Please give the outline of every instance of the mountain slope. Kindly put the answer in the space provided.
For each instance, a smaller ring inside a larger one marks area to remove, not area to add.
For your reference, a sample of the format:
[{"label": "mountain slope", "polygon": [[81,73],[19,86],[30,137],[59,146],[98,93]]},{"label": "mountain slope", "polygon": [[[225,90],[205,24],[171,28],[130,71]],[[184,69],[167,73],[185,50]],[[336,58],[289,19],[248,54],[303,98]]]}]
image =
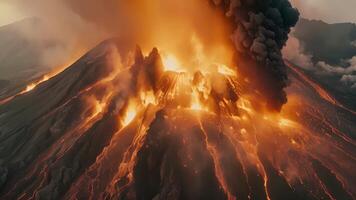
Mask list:
[{"label": "mountain slope", "polygon": [[29,82],[37,78],[42,74],[47,72],[50,69],[43,66],[41,59],[41,53],[46,47],[46,45],[55,45],[54,41],[41,42],[37,40],[28,38],[30,37],[24,34],[30,30],[43,30],[41,23],[36,18],[31,18],[5,26],[0,27],[0,44],[1,48],[0,53],[0,98],[5,98],[19,92],[24,89]]},{"label": "mountain slope", "polygon": [[35,18],[26,18],[26,19],[4,26],[0,27],[0,95],[0,99],[4,99],[25,91],[30,84],[45,79],[48,75],[52,76],[54,72],[61,71],[62,66],[73,60],[78,58],[81,52],[80,48],[76,48],[76,52],[72,51],[73,47],[69,48],[70,44],[55,33],[48,27],[48,22]]},{"label": "mountain slope", "polygon": [[[62,141],[57,141],[66,137],[64,132],[75,132],[78,127],[84,127],[88,123],[94,123],[89,119],[85,122],[80,120],[83,119],[92,118],[97,120],[98,108],[95,106],[100,106],[100,100],[105,97],[98,89],[101,89],[104,80],[114,71],[110,56],[115,53],[117,47],[112,47],[115,43],[110,44],[104,43],[78,61],[65,71],[48,81],[42,84],[33,91],[18,97],[0,107],[1,135],[1,165],[7,165],[3,168],[4,173],[1,185],[18,176],[22,177],[18,172],[31,165],[35,159],[40,159],[42,152],[51,151],[51,145],[58,147]],[[76,137],[69,134],[71,139]],[[12,174],[16,174],[14,178]]]},{"label": "mountain slope", "polygon": [[[228,94],[221,94],[213,89],[209,95],[209,108],[191,108],[189,98],[192,92],[183,85],[190,83],[185,74],[165,71],[158,50],[154,49],[147,57],[143,56],[140,49],[117,39],[113,39],[102,43],[63,72],[40,85],[28,93],[19,96],[0,106],[0,199],[235,199],[356,199],[354,166],[356,152],[355,137],[356,115],[324,99],[316,89],[306,81],[302,75],[291,70],[290,75],[293,83],[289,90],[289,102],[279,115],[254,111],[242,96],[238,101],[230,89]],[[225,80],[228,88],[232,87],[233,77],[217,75]],[[224,113],[224,108],[231,110],[236,102],[239,112]],[[196,73],[193,82],[198,83],[204,75]],[[182,89],[184,94],[173,95]]]},{"label": "mountain slope", "polygon": [[302,62],[295,60],[296,64],[306,72],[311,77],[333,94],[337,99],[351,109],[356,110],[356,91],[354,85],[354,77],[356,76],[354,59],[356,58],[356,25],[351,23],[347,23],[329,24],[322,21],[301,19],[298,23],[293,34],[301,44],[301,52],[293,50],[298,54],[304,55],[307,60]]}]

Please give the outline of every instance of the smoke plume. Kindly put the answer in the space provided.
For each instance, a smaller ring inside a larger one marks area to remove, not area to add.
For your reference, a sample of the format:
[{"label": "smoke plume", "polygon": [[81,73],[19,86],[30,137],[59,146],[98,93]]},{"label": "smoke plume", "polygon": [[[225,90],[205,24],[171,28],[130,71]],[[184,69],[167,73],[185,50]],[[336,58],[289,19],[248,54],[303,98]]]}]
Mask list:
[{"label": "smoke plume", "polygon": [[286,45],[282,51],[284,59],[285,59],[295,64],[313,74],[317,77],[319,77],[323,79],[327,79],[331,77],[337,79],[346,86],[348,86],[344,88],[356,89],[356,55],[348,59],[341,59],[338,64],[334,65],[330,64],[326,61],[321,60],[313,61],[313,54],[307,52],[302,42],[295,37],[291,35]]},{"label": "smoke plume", "polygon": [[[14,1],[27,12],[38,15],[49,20],[59,35],[76,35],[70,41],[80,43],[88,43],[94,39],[110,36],[128,36],[142,47],[146,52],[145,45],[149,48],[156,46],[161,50],[166,49],[175,54],[179,59],[187,62],[183,64],[194,67],[202,63],[188,58],[203,50],[206,58],[213,58],[208,62],[214,62],[224,60],[225,64],[229,65],[229,57],[233,57],[230,50],[235,45],[236,59],[239,71],[248,81],[251,89],[266,99],[267,106],[274,110],[279,110],[283,104],[287,101],[286,94],[283,90],[288,84],[288,79],[286,73],[286,68],[281,55],[281,49],[287,40],[290,28],[296,24],[299,14],[297,10],[292,7],[288,0],[210,0],[223,9],[217,9],[209,5],[209,1],[197,0],[186,2],[178,0],[165,1],[161,0],[145,1],[132,0],[134,1],[109,0],[99,4],[93,0],[84,1],[58,0],[47,2],[36,0],[29,2],[22,0]],[[195,39],[199,41],[199,45],[194,44]]]},{"label": "smoke plume", "polygon": [[[210,2],[205,0],[193,0],[189,1],[173,0],[168,1],[164,0],[152,0],[148,1],[136,0],[129,1],[121,0],[108,0],[99,4],[97,0],[52,0],[50,1],[36,0],[30,2],[23,0],[6,0],[10,3],[14,5],[28,16],[35,16],[48,22],[51,32],[72,48],[78,48],[89,49],[102,40],[112,37],[117,37],[126,38],[137,44],[142,48],[144,53],[150,52],[153,47],[157,47],[161,53],[168,52],[184,62],[181,64],[194,71],[198,69],[201,63],[196,61],[195,57],[203,50],[206,58],[212,59],[208,62],[216,62],[226,58],[232,60],[232,51],[225,48],[228,44],[232,47],[229,36],[231,31],[227,31],[226,25],[227,23],[222,11],[211,6]],[[227,62],[222,64],[231,65]]]},{"label": "smoke plume", "polygon": [[312,70],[314,66],[314,65],[312,61],[312,55],[305,53],[305,49],[301,42],[295,37],[291,35],[290,36],[285,47],[283,48],[282,52],[284,59],[285,59],[293,63],[298,65],[300,67],[307,70]]},{"label": "smoke plume", "polygon": [[243,75],[248,78],[252,88],[256,89],[259,93],[267,99],[267,106],[274,110],[279,110],[283,104],[287,102],[286,94],[284,89],[288,84],[288,78],[286,72],[286,67],[283,61],[281,51],[287,40],[291,27],[295,25],[299,17],[299,12],[291,6],[290,2],[286,0],[229,0],[225,1],[219,0],[214,0],[215,5],[220,5],[226,10],[226,15],[230,17],[236,27],[232,38],[237,51],[237,56],[238,68]]},{"label": "smoke plume", "polygon": [[50,68],[72,63],[80,56],[103,40],[108,34],[96,25],[83,18],[75,12],[64,2],[60,0],[47,1],[39,0],[30,1],[20,0],[4,0],[4,2],[15,8],[23,16],[28,16],[28,19],[24,20],[20,28],[17,29],[17,32],[28,41],[39,43],[42,47],[40,55],[40,63],[42,66]]}]

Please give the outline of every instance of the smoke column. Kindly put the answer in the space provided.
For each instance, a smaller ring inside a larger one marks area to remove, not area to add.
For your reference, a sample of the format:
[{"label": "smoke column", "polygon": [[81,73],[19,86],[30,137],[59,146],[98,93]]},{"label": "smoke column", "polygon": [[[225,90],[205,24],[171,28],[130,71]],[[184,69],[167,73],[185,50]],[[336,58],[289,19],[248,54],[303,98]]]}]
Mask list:
[{"label": "smoke column", "polygon": [[299,16],[299,12],[292,7],[291,3],[287,0],[213,0],[214,4],[223,8],[235,27],[234,33],[232,35],[232,39],[236,49],[236,60],[238,65],[238,69],[241,74],[248,79],[247,81],[253,90],[257,90],[256,93],[263,96],[266,100],[267,107],[272,110],[278,111],[287,100],[284,89],[288,84],[288,80],[285,63],[282,58],[281,50],[287,41],[290,30],[297,23]]},{"label": "smoke column", "polygon": [[[128,35],[142,47],[147,46],[151,49],[154,45],[161,50],[167,49],[175,54],[179,58],[184,61],[194,53],[190,44],[194,33],[202,44],[207,58],[218,57],[220,62],[223,57],[230,57],[230,49],[219,50],[220,46],[232,46],[232,54],[236,54],[234,59],[239,72],[245,80],[252,92],[263,99],[269,109],[278,111],[287,100],[284,88],[289,84],[285,65],[282,58],[281,49],[285,45],[291,27],[295,25],[299,17],[299,12],[293,8],[288,0],[193,0],[189,1],[173,0],[168,1],[162,0],[143,1],[135,0],[130,1],[116,0],[108,0],[98,6],[96,0],[80,0],[76,1],[66,0],[54,0],[45,4],[39,0],[29,2],[22,0],[11,2],[20,7],[29,15],[38,15],[50,21],[53,27],[62,27],[59,35],[67,35],[72,33],[66,29],[74,29],[75,35],[80,35],[78,43],[87,43],[95,38],[106,39],[102,36]],[[67,17],[63,20],[58,20],[63,18],[63,12]],[[73,26],[73,21],[79,22]]]}]

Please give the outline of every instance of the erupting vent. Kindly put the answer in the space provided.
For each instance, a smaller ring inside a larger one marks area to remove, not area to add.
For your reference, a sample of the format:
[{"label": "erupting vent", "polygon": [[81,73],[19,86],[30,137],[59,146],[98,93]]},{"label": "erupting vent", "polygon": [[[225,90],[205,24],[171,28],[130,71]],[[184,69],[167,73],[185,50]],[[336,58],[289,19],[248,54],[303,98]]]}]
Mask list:
[{"label": "erupting vent", "polygon": [[[356,118],[354,114],[325,100],[299,73],[291,72],[293,84],[289,91],[290,102],[285,105],[281,113],[272,112],[250,96],[242,82],[247,82],[235,70],[222,64],[213,63],[205,70],[191,72],[179,66],[179,60],[169,56],[162,59],[156,48],[145,58],[138,47],[135,51],[129,51],[126,44],[107,41],[63,72],[43,83],[27,94],[18,96],[0,107],[1,121],[1,178],[1,197],[5,199],[23,198],[106,199],[313,199],[354,199],[355,140],[346,135],[356,127],[348,126]],[[335,111],[342,112],[345,117],[335,122]],[[6,140],[11,135],[17,140]],[[30,113],[31,117],[19,118]],[[13,152],[13,148],[23,149]]]},{"label": "erupting vent", "polygon": [[[285,66],[280,51],[286,40],[290,29],[298,19],[298,12],[285,0],[236,0],[192,1],[192,5],[202,5],[202,17],[181,1],[174,0],[181,8],[200,19],[204,30],[182,31],[181,36],[162,34],[175,32],[165,18],[154,26],[160,33],[152,34],[154,39],[141,45],[145,48],[157,45],[150,53],[146,53],[126,40],[112,39],[104,42],[59,74],[55,73],[31,85],[24,91],[12,98],[1,101],[0,108],[0,199],[182,199],[245,200],[326,199],[337,200],[356,199],[356,142],[352,134],[356,133],[356,114],[333,100],[332,96],[291,65]],[[211,23],[220,26],[207,34],[206,16],[216,16]],[[292,86],[288,87],[287,72]],[[181,22],[181,18],[173,18],[174,22]],[[168,41],[179,41],[182,46],[176,44]],[[160,1],[153,0],[149,7]],[[184,23],[176,23],[181,27],[186,27]]]}]

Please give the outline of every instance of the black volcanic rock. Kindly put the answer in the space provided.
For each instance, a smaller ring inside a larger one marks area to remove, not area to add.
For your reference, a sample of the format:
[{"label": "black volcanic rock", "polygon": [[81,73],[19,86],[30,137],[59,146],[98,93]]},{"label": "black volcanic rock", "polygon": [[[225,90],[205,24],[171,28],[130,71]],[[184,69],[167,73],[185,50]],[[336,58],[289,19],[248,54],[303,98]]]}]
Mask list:
[{"label": "black volcanic rock", "polygon": [[[66,186],[76,172],[82,168],[79,160],[76,162],[71,162],[71,170],[65,170],[64,166],[71,159],[80,158],[85,160],[85,154],[91,151],[97,151],[95,146],[90,145],[92,140],[106,140],[104,136],[95,139],[96,135],[92,136],[91,132],[95,132],[96,127],[104,127],[109,130],[117,128],[112,124],[113,119],[109,115],[101,119],[99,116],[91,121],[85,122],[85,120],[96,112],[95,104],[88,104],[88,97],[95,99],[99,101],[103,98],[101,81],[111,75],[116,66],[112,65],[109,56],[117,48],[114,41],[106,41],[90,52],[66,70],[48,81],[43,83],[29,93],[19,96],[0,107],[0,127],[1,133],[0,138],[0,147],[1,182],[3,186],[0,190],[3,191],[9,189],[7,186],[13,185],[15,180],[20,179],[27,173],[33,173],[31,179],[23,179],[21,183],[17,183],[17,187],[32,191],[31,184],[39,184],[36,181],[32,182],[36,174],[41,172],[36,169],[36,162],[48,165],[56,160],[63,149],[68,149],[71,144],[77,152],[64,157],[58,169],[61,179],[49,184],[51,185],[58,181],[62,182]],[[43,191],[51,190],[52,199],[56,199],[59,194],[52,192],[64,187],[56,184],[56,187],[51,189],[43,189]],[[16,192],[5,195],[9,198],[20,194]],[[82,140],[78,141],[81,132],[87,132]],[[92,124],[91,128],[85,127],[86,123]],[[46,160],[42,160],[44,156],[49,156]],[[39,196],[44,192],[37,191]],[[95,153],[87,154],[95,157]],[[65,137],[68,142],[64,145]],[[104,142],[97,145],[102,145],[107,144]],[[126,47],[121,45],[123,50]]]},{"label": "black volcanic rock", "polygon": [[[134,105],[136,112],[131,122],[125,122],[124,118],[131,111],[130,105],[140,97],[141,92],[153,92],[160,91],[155,78],[164,78],[161,58],[156,48],[147,58],[133,45],[118,39],[112,39],[102,43],[60,74],[43,83],[30,92],[19,96],[0,106],[0,199],[163,199],[206,199],[219,200],[234,197],[238,199],[304,199],[331,199],[328,192],[332,190],[332,197],[354,199],[356,192],[349,185],[353,186],[356,175],[350,170],[355,164],[352,159],[356,151],[353,141],[346,140],[338,132],[334,133],[336,129],[350,136],[356,131],[354,114],[333,105],[321,98],[315,90],[296,73],[290,73],[293,84],[289,92],[293,96],[302,94],[308,104],[295,108],[295,112],[290,113],[290,117],[312,133],[302,132],[309,135],[298,135],[293,142],[306,146],[291,146],[290,135],[284,134],[278,122],[271,121],[263,124],[261,130],[257,127],[263,117],[259,115],[246,124],[241,116],[222,116],[206,111],[199,111],[172,105],[167,106],[158,104]],[[288,164],[292,164],[295,171],[306,180],[289,184]],[[332,184],[339,186],[335,190],[328,189]],[[323,112],[323,121],[315,110]],[[322,189],[324,185],[328,187],[327,191]],[[340,163],[333,159],[343,159]],[[344,188],[340,187],[342,183],[346,183]],[[320,163],[314,163],[317,157]],[[320,181],[316,186],[314,180]]]}]

